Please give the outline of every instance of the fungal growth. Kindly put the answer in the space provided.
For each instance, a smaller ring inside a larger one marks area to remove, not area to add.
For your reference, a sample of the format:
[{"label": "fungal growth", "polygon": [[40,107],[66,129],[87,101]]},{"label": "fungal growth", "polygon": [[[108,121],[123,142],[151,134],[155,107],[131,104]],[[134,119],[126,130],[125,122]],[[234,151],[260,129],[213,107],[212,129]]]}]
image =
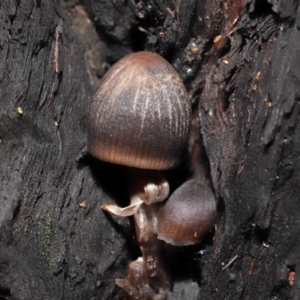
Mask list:
[{"label": "fungal growth", "polygon": [[169,194],[169,184],[159,171],[175,168],[179,163],[186,146],[191,116],[191,109],[183,83],[174,69],[166,60],[156,54],[148,52],[138,52],[125,57],[111,67],[103,79],[101,85],[92,102],[88,112],[88,150],[94,157],[108,162],[127,166],[130,185],[130,205],[123,208],[108,204],[102,206],[103,210],[118,216],[133,216],[135,225],[137,239],[143,256],[130,264],[128,279],[117,279],[116,284],[124,289],[130,299],[154,299],[161,300],[166,299],[169,288],[168,276],[165,270],[161,251],[162,241],[157,239],[158,212],[160,207],[159,203],[167,198]]},{"label": "fungal growth", "polygon": [[201,242],[206,235],[213,229],[216,221],[216,203],[214,195],[211,189],[205,185],[195,180],[189,180],[177,189],[170,197],[159,213],[158,234],[158,238],[166,242],[175,246],[183,246],[194,245]]},{"label": "fungal growth", "polygon": [[191,111],[184,85],[176,72],[170,64],[159,55],[148,52],[138,52],[127,56],[116,63],[106,74],[103,79],[100,87],[90,107],[88,122],[89,127],[88,142],[89,151],[92,155],[101,160],[132,167],[157,170],[163,170],[174,168],[179,162],[186,145],[190,121]]}]

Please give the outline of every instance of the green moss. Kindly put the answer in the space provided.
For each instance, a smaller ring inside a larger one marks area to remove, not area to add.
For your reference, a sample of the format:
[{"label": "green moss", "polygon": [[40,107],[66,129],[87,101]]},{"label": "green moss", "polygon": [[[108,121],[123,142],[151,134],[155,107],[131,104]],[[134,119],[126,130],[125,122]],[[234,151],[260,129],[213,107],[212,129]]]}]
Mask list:
[{"label": "green moss", "polygon": [[53,239],[55,236],[53,224],[53,216],[51,213],[47,213],[40,223],[39,222],[40,227],[39,234],[39,238],[41,245],[41,253],[44,258],[48,261],[50,265],[54,264],[58,261],[55,255],[56,253],[54,250],[54,243]]}]

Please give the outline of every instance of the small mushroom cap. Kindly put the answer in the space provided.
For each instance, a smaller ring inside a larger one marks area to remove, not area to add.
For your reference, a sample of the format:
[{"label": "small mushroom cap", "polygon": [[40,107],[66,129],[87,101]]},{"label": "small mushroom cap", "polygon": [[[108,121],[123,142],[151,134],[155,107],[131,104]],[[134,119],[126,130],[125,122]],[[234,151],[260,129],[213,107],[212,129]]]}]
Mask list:
[{"label": "small mushroom cap", "polygon": [[88,115],[88,149],[91,154],[100,160],[133,167],[147,169],[163,170],[175,167],[179,162],[186,145],[191,117],[191,110],[184,85],[175,70],[167,61],[157,54],[149,52],[138,52],[125,57],[112,66],[103,79],[101,85],[94,98],[89,108]]},{"label": "small mushroom cap", "polygon": [[177,189],[170,197],[161,210],[158,220],[158,238],[170,244],[177,246],[183,246],[194,245],[200,242],[214,227],[216,220],[216,204],[214,195],[210,188],[203,184],[199,183],[194,180],[189,180]]}]

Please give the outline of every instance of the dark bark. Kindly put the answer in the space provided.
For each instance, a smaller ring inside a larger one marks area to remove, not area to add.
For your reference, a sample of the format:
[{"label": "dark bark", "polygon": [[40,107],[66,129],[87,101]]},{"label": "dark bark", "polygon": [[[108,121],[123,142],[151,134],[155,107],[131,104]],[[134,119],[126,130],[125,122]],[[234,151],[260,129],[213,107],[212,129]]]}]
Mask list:
[{"label": "dark bark", "polygon": [[[89,0],[61,2],[53,0],[1,0],[0,5],[0,248],[0,299],[124,299],[124,292],[115,285],[115,278],[126,278],[128,264],[140,255],[130,219],[110,217],[101,211],[100,204],[119,202],[119,206],[128,204],[128,191],[123,168],[99,162],[85,154],[86,140],[85,111],[101,77],[111,64],[128,53],[144,49],[160,53],[177,69],[187,88],[194,110],[194,119],[189,149],[192,154],[190,170],[202,177],[212,186],[218,202],[218,220],[214,236],[209,237],[198,252],[194,249],[167,249],[166,262],[175,281],[169,299],[300,299],[299,261],[300,257],[299,184],[300,129],[299,124],[300,74],[299,1],[252,0],[198,1],[154,1]],[[184,165],[168,174],[173,189],[189,176]],[[200,162],[203,168],[197,169]]]}]

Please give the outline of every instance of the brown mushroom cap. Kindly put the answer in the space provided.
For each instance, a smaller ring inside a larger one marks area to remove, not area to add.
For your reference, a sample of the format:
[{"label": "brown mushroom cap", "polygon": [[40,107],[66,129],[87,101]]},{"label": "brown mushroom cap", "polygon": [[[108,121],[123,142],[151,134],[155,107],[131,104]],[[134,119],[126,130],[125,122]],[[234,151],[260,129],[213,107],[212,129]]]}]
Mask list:
[{"label": "brown mushroom cap", "polygon": [[191,110],[184,85],[175,70],[167,61],[157,54],[149,52],[138,52],[125,57],[112,66],[103,79],[101,85],[94,98],[89,108],[88,115],[88,149],[91,154],[100,160],[139,168],[161,170],[173,168],[180,162],[181,155],[186,145],[191,115]]},{"label": "brown mushroom cap", "polygon": [[213,229],[216,221],[216,204],[214,195],[210,188],[203,184],[199,183],[194,180],[189,180],[177,189],[170,197],[161,210],[158,220],[158,238],[170,244],[177,246],[184,246],[197,244]]}]

